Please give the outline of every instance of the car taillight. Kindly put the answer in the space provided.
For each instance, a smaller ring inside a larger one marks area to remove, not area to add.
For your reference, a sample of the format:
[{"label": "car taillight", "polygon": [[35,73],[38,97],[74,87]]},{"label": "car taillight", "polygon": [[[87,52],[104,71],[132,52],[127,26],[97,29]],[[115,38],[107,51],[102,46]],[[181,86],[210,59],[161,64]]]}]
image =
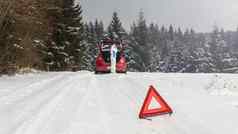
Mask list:
[{"label": "car taillight", "polygon": [[124,58],[120,58],[119,63],[125,63],[125,59]]},{"label": "car taillight", "polygon": [[100,61],[104,60],[103,59],[102,56],[99,56],[98,59]]}]

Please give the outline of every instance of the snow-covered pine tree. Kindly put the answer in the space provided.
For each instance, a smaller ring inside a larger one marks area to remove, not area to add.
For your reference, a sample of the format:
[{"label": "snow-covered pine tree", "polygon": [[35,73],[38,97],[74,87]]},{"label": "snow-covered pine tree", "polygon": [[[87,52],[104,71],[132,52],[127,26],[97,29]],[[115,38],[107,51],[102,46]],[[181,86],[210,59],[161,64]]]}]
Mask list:
[{"label": "snow-covered pine tree", "polygon": [[123,36],[125,36],[125,31],[123,27],[122,28],[122,24],[118,16],[118,13],[116,12],[114,12],[112,18],[112,20],[109,26],[108,27],[107,31],[110,38],[113,39],[119,39],[119,40],[123,39]]},{"label": "snow-covered pine tree", "polygon": [[43,68],[41,56],[42,52],[42,47],[44,47],[46,43],[48,37],[49,25],[48,25],[50,20],[47,15],[48,9],[50,4],[47,0],[30,0],[10,1],[0,0],[0,30],[1,30],[0,34],[0,38],[1,50],[2,50],[0,58],[0,64],[3,64],[7,66],[10,64],[15,64],[13,65],[20,69],[23,68],[32,68],[41,69]]},{"label": "snow-covered pine tree", "polygon": [[95,28],[94,22],[90,21],[90,22],[85,24],[85,30],[86,34],[85,38],[87,41],[88,42],[93,44],[97,43],[98,40]]},{"label": "snow-covered pine tree", "polygon": [[94,71],[95,67],[95,62],[98,51],[98,48],[97,44],[102,40],[104,33],[104,26],[103,22],[96,19],[95,22],[90,21],[84,25],[85,27],[85,42],[87,45],[86,54],[88,61],[87,70]]},{"label": "snow-covered pine tree", "polygon": [[129,35],[128,37],[127,35],[126,41],[125,54],[127,62],[128,70],[129,71],[136,72],[141,71],[142,66],[143,62],[140,55],[139,54],[136,50],[138,49],[138,45],[133,36]]},{"label": "snow-covered pine tree", "polygon": [[151,58],[149,67],[149,71],[150,71],[154,72],[159,71],[160,61],[160,33],[159,28],[157,24],[151,23],[148,29],[148,45],[150,48],[150,52]]},{"label": "snow-covered pine tree", "polygon": [[[196,64],[196,72],[210,73],[215,71],[214,66],[212,62],[211,62],[212,60],[212,56],[210,46],[209,44],[210,40],[209,36],[204,34],[201,34],[199,37],[198,42],[199,40],[198,46],[195,50],[195,58],[194,60]],[[194,44],[194,40],[190,40],[193,42]]]},{"label": "snow-covered pine tree", "polygon": [[15,19],[13,16],[12,12],[10,12],[11,7],[15,4],[13,3],[15,2],[11,1],[0,0],[0,11],[1,9],[0,16],[0,45],[0,54],[1,52],[0,59],[0,75],[1,73],[5,73],[7,72],[2,71],[7,69],[8,64],[12,64],[15,63],[15,57],[14,53],[16,53],[17,47],[14,46],[14,43],[15,45],[17,41],[15,36],[13,36],[14,30],[14,23]]},{"label": "snow-covered pine tree", "polygon": [[234,33],[233,45],[232,45],[235,51],[237,51],[236,54],[238,58],[238,27]]},{"label": "snow-covered pine tree", "polygon": [[170,41],[173,41],[174,39],[175,32],[174,29],[172,25],[169,26],[168,37]]},{"label": "snow-covered pine tree", "polygon": [[140,66],[139,72],[140,71],[147,71],[149,70],[150,60],[150,49],[148,43],[148,29],[146,23],[146,21],[144,17],[144,13],[141,11],[140,10],[139,17],[136,24],[134,24],[131,28],[131,35],[134,40],[135,44],[137,45],[134,50],[136,54],[137,53],[139,55],[142,62]]},{"label": "snow-covered pine tree", "polygon": [[193,73],[197,71],[197,65],[196,60],[197,56],[196,53],[198,49],[201,45],[199,44],[202,43],[202,40],[199,39],[201,39],[200,36],[196,37],[195,35],[197,34],[195,32],[192,28],[189,32],[188,28],[185,33],[184,32],[183,37],[180,37],[180,34],[178,35],[181,40],[182,38],[183,45],[184,43],[183,49],[184,63],[183,70],[184,72]]},{"label": "snow-covered pine tree", "polygon": [[163,54],[164,52],[162,54],[163,59],[162,59],[163,61],[161,67],[162,69],[160,70],[163,70],[167,72],[177,72],[179,69],[179,65],[177,65],[177,61],[179,60],[180,55],[178,47],[180,43],[176,37],[175,39],[175,31],[173,26],[171,24],[168,31],[164,33],[165,35],[163,40],[165,40],[165,43],[164,48],[166,48],[167,49],[165,54],[167,55],[165,55]]},{"label": "snow-covered pine tree", "polygon": [[234,33],[233,32],[232,45],[231,43],[232,47],[232,50],[231,50],[233,54],[233,56],[237,58],[238,60],[238,27]]},{"label": "snow-covered pine tree", "polygon": [[168,62],[170,50],[168,44],[168,37],[167,35],[168,31],[165,26],[163,26],[160,28],[159,35],[160,35],[159,38],[159,43],[160,41],[159,45],[160,57],[159,67],[159,71],[164,72],[168,72]]},{"label": "snow-covered pine tree", "polygon": [[85,47],[82,42],[83,40],[83,32],[82,11],[81,7],[79,4],[75,4],[74,0],[61,0],[61,2],[57,2],[57,4],[55,8],[54,7],[53,23],[53,27],[52,38],[49,42],[47,53],[48,54],[46,58],[45,59],[46,62],[49,66],[49,70],[65,70],[75,68],[79,69],[84,67],[83,65],[85,60],[84,59],[84,52],[86,48]]},{"label": "snow-covered pine tree", "polygon": [[211,57],[211,61],[210,61],[213,66],[213,71],[216,72],[223,72],[223,70],[227,67],[224,65],[224,61],[226,58],[230,58],[230,54],[228,50],[229,50],[225,41],[222,37],[221,33],[218,28],[219,27],[215,26],[213,32],[211,33],[211,37],[209,42],[210,48]]},{"label": "snow-covered pine tree", "polygon": [[48,41],[47,48],[46,46],[45,51],[46,55],[44,57],[44,62],[48,71],[56,71],[65,70],[69,62],[69,56],[67,52],[66,51],[66,46],[65,42],[66,38],[65,35],[67,30],[67,26],[64,23],[64,19],[62,18],[63,14],[63,10],[64,6],[63,0],[58,1],[54,0],[53,4],[51,6],[48,10],[49,10],[48,15],[51,16],[51,30],[49,34],[51,36]]},{"label": "snow-covered pine tree", "polygon": [[96,37],[96,41],[99,42],[102,40],[104,33],[104,25],[102,21],[98,21],[98,20],[97,18],[94,24],[94,29]]},{"label": "snow-covered pine tree", "polygon": [[87,60],[85,51],[87,48],[88,47],[86,43],[84,43],[84,26],[82,18],[82,9],[79,3],[75,4],[75,0],[64,0],[65,2],[64,6],[65,4],[64,11],[63,9],[65,19],[65,23],[67,27],[66,36],[67,37],[65,41],[67,52],[69,55],[69,65],[77,70],[80,69],[86,69]]}]

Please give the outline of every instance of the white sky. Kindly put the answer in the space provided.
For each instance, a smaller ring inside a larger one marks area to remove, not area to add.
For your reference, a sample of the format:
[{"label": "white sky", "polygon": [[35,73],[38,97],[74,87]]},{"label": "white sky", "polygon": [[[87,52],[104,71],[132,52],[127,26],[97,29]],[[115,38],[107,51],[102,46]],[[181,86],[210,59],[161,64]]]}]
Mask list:
[{"label": "white sky", "polygon": [[224,28],[226,30],[235,30],[238,26],[238,0],[80,0],[83,8],[84,19],[87,21],[91,20],[95,20],[97,18],[103,20],[106,25],[110,22],[113,11],[117,11],[122,22],[124,27],[128,30],[133,21],[137,19],[140,9],[143,9],[146,18],[148,23],[152,22],[156,22],[160,25],[167,25],[171,24],[177,27],[179,26],[184,29],[185,28],[194,28],[198,32],[208,32],[212,30],[214,24]]}]

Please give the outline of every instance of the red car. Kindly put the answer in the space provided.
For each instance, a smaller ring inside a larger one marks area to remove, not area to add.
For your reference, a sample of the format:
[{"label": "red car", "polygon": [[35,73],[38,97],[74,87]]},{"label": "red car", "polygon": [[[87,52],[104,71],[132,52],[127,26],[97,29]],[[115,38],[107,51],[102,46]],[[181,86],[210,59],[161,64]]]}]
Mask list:
[{"label": "red car", "polygon": [[99,49],[99,53],[96,59],[96,67],[95,72],[96,74],[101,73],[110,73],[111,71],[111,67],[110,50],[112,45],[115,43],[118,49],[116,60],[116,72],[119,73],[126,73],[127,71],[127,66],[126,59],[124,53],[123,46],[121,42],[116,42],[109,40],[107,41],[103,41],[98,45]]}]

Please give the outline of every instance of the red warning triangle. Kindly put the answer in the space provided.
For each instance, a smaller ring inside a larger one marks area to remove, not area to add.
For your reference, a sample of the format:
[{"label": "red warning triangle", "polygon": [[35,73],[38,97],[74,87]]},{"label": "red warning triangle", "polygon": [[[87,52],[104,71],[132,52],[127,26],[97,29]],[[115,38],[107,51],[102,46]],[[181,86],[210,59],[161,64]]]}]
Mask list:
[{"label": "red warning triangle", "polygon": [[[139,118],[144,118],[158,115],[167,114],[171,114],[173,111],[172,110],[169,106],[156,90],[153,86],[150,86],[149,90],[145,99],[142,107],[139,114]],[[157,101],[157,107],[154,107],[153,105],[152,109],[150,105],[154,102],[152,101]]]}]

